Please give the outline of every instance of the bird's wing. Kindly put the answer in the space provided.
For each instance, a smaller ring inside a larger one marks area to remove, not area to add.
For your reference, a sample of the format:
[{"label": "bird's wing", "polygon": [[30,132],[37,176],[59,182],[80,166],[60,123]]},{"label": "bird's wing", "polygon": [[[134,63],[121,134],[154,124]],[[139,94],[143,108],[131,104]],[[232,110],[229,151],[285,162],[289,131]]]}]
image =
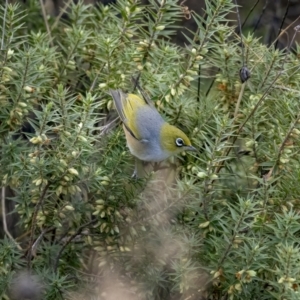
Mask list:
[{"label": "bird's wing", "polygon": [[134,134],[129,125],[129,121],[126,117],[124,113],[124,102],[126,101],[127,95],[120,90],[110,90],[110,93],[114,100],[115,106],[120,118],[124,125],[127,130],[132,136],[133,137],[138,140],[137,134]]},{"label": "bird's wing", "polygon": [[154,108],[154,104],[149,97],[143,88],[140,86],[139,81],[139,76],[136,78],[135,79],[132,75],[132,82],[135,88],[136,87],[138,89],[144,100],[146,104],[147,104],[151,107]]}]

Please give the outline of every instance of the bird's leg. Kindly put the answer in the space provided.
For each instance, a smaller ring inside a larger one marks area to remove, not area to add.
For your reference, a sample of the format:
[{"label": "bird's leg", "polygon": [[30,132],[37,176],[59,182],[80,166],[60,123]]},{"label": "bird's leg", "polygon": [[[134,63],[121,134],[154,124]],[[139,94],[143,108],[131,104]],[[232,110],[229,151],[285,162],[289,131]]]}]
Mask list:
[{"label": "bird's leg", "polygon": [[144,167],[146,163],[146,162],[143,161],[137,158],[135,158],[135,167],[134,171],[132,175],[132,178],[136,179],[138,178],[142,178],[143,176],[144,171]]},{"label": "bird's leg", "polygon": [[156,172],[162,168],[160,168],[161,162],[154,162],[153,167],[153,171]]},{"label": "bird's leg", "polygon": [[138,166],[138,160],[139,159],[135,158],[135,166],[134,171],[131,177],[134,179],[137,179],[137,174],[138,170],[137,172]]},{"label": "bird's leg", "polygon": [[147,166],[149,162],[144,161],[137,158],[135,158],[135,167],[134,171],[132,175],[132,178],[136,178],[135,179],[139,178],[143,178],[148,175],[147,170]]}]

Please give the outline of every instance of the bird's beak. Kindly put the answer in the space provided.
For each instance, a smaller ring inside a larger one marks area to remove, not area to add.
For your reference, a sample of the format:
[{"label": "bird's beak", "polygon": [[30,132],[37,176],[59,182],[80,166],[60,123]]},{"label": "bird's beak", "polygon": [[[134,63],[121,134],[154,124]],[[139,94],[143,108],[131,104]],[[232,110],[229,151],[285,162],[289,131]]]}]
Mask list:
[{"label": "bird's beak", "polygon": [[187,151],[198,151],[195,147],[191,146],[186,146],[185,149]]}]

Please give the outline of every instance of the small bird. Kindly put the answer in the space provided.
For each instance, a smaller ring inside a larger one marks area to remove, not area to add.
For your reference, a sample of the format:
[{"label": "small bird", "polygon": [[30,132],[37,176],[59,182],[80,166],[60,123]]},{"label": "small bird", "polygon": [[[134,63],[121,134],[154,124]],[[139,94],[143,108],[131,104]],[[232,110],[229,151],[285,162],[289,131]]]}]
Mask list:
[{"label": "small bird", "polygon": [[[159,162],[164,160],[183,151],[196,151],[186,134],[176,127],[166,122],[158,112],[151,101],[147,99],[143,99],[136,95],[132,94],[127,94],[119,90],[110,90],[110,93],[113,98],[117,112],[123,123],[123,127],[127,141],[127,145],[132,155],[141,160],[147,162]],[[133,176],[136,176],[136,168]]]}]

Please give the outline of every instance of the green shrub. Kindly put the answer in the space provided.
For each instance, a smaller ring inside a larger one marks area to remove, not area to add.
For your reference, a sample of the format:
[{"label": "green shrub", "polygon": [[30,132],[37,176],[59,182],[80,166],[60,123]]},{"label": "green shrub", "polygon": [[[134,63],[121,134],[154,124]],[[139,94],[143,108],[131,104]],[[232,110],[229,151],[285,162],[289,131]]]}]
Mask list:
[{"label": "green shrub", "polygon": [[[81,4],[71,4],[67,20],[37,17],[41,9],[34,0],[26,9],[16,5],[2,6],[0,14],[3,25],[1,45],[0,92],[0,113],[2,205],[3,230],[6,236],[0,243],[0,292],[3,300],[20,289],[19,273],[26,267],[33,274],[27,277],[46,294],[42,299],[201,299],[298,299],[299,266],[299,160],[299,66],[298,49],[279,51],[264,45],[250,34],[241,39],[229,22],[227,13],[236,11],[231,0],[206,1],[206,11],[203,18],[190,12],[199,27],[184,47],[177,46],[169,40],[178,28],[176,22],[183,17],[183,7],[171,0],[152,1],[146,6],[135,0],[118,0],[116,5],[91,7]],[[131,179],[134,161],[126,147],[126,142],[109,93],[109,89],[135,90],[132,77],[139,78],[139,83],[168,121],[183,129],[191,138],[193,145],[199,149],[199,153],[181,155],[179,159],[170,159],[167,167],[139,180]],[[11,227],[6,228],[5,203],[16,203],[14,211],[19,216],[17,236],[10,236]],[[244,61],[251,72],[251,79],[242,85],[238,75]],[[14,192],[11,198],[6,195],[8,186]]]}]

